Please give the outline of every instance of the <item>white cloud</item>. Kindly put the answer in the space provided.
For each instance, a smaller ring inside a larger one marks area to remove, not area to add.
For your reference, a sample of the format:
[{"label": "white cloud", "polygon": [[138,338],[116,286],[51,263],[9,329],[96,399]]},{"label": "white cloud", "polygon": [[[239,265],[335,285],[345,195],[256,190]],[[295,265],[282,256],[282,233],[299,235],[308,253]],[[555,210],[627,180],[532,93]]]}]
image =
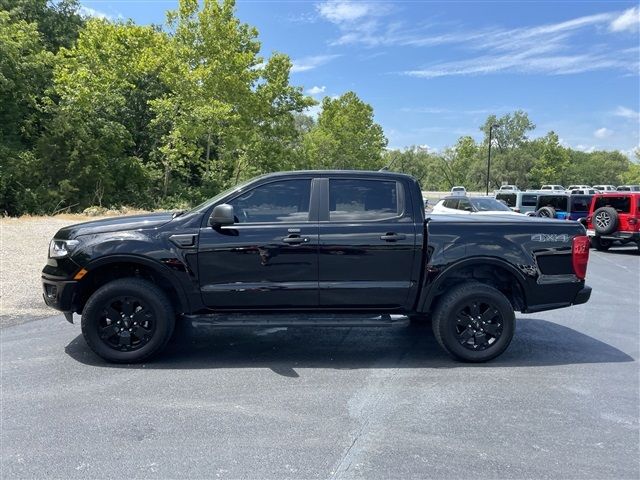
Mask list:
[{"label": "white cloud", "polygon": [[[596,147],[593,145],[587,145],[579,144],[574,146],[575,149],[581,151],[588,153],[595,151]],[[570,145],[565,145],[568,146]]]},{"label": "white cloud", "polygon": [[110,15],[95,9],[88,7],[84,6],[80,6],[79,11],[80,15],[87,17],[97,18],[104,20],[113,20],[113,17]]},{"label": "white cloud", "polygon": [[333,23],[339,24],[355,22],[366,17],[382,15],[388,11],[388,5],[378,2],[369,2],[342,0],[329,0],[321,3],[316,6],[317,10],[322,17]]},{"label": "white cloud", "polygon": [[636,7],[632,7],[624,12],[613,20],[610,24],[609,27],[610,30],[615,32],[626,31],[636,31],[640,22],[640,8]]},{"label": "white cloud", "polygon": [[603,139],[609,137],[613,134],[613,131],[605,127],[603,127],[598,129],[593,132],[594,137],[598,138],[599,139]]},{"label": "white cloud", "polygon": [[309,107],[304,110],[305,114],[312,117],[312,118],[317,119],[322,109],[322,105],[321,104],[317,104]]},{"label": "white cloud", "polygon": [[622,106],[618,106],[615,111],[612,111],[613,115],[629,119],[636,120],[640,119],[640,112],[632,110],[632,109]]},{"label": "white cloud", "polygon": [[[607,30],[616,32],[635,28],[638,22],[639,10],[636,6],[623,12],[615,11],[582,16],[554,23],[515,28],[496,27],[479,29],[447,26],[447,31],[442,31],[442,24],[432,23],[415,28],[389,18],[383,20],[379,18],[394,11],[387,3],[359,2],[331,0],[323,2],[316,7],[321,17],[339,26],[341,35],[333,41],[333,45],[356,44],[368,46],[402,46],[425,47],[441,45],[455,45],[472,52],[480,52],[478,57],[474,54],[456,61],[435,63],[401,72],[405,75],[424,78],[460,75],[483,75],[495,73],[535,73],[551,75],[566,75],[598,70],[613,69],[636,75],[640,67],[639,58],[640,49],[634,44],[631,49],[608,45],[606,36]],[[585,47],[574,37],[597,33],[604,40]]]},{"label": "white cloud", "polygon": [[391,4],[383,1],[362,1],[338,0],[327,0],[316,5],[316,9],[322,18],[338,26],[342,35],[331,44],[336,45],[352,44],[356,43],[375,44],[378,31],[381,27],[379,17],[385,16],[393,10]]},{"label": "white cloud", "polygon": [[307,92],[306,93],[313,96],[321,94],[325,92],[327,87],[323,86],[314,86],[305,91]]},{"label": "white cloud", "polygon": [[290,72],[296,73],[308,71],[319,67],[323,65],[340,56],[341,55],[320,55],[316,56],[311,56],[293,60],[293,64]]}]

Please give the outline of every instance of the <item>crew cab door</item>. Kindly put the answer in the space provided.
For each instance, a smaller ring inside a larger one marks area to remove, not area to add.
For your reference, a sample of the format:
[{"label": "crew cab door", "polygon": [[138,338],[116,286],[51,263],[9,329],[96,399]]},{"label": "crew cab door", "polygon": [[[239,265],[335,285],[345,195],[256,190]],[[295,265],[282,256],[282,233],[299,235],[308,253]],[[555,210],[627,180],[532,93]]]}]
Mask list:
[{"label": "crew cab door", "polygon": [[320,305],[326,308],[392,308],[407,307],[411,290],[416,284],[414,265],[421,249],[416,240],[416,228],[412,215],[411,199],[400,181],[390,178],[353,178],[337,177],[321,179],[323,199],[319,208],[319,271]]},{"label": "crew cab door", "polygon": [[312,206],[315,201],[312,197],[312,178],[296,178],[278,179],[257,186],[227,201],[234,209],[235,223],[229,226],[203,226],[200,231],[198,253],[198,264],[201,294],[204,304],[211,308],[247,309],[254,308],[301,308],[318,307],[318,232],[317,211]]}]

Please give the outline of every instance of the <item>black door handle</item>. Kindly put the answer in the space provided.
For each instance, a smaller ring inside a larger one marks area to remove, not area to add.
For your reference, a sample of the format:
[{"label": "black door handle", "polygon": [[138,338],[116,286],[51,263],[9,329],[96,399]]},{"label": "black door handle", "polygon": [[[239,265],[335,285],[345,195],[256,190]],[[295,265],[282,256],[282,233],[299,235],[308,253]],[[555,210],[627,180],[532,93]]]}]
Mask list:
[{"label": "black door handle", "polygon": [[305,243],[309,241],[309,237],[301,237],[297,235],[291,235],[282,239],[283,242],[289,244],[300,244]]},{"label": "black door handle", "polygon": [[402,234],[398,234],[391,232],[381,236],[380,239],[384,241],[391,242],[402,240],[406,239],[406,235]]}]

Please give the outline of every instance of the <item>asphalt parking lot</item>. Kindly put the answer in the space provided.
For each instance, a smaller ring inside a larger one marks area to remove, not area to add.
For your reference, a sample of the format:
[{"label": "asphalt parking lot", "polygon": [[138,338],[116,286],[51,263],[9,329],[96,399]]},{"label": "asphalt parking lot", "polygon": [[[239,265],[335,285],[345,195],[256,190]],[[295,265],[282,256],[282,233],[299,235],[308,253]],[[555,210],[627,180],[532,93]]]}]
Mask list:
[{"label": "asphalt parking lot", "polygon": [[639,478],[640,257],[635,248],[619,248],[604,253],[592,250],[587,282],[595,289],[590,303],[566,309],[519,316],[514,341],[505,354],[490,363],[479,365],[457,363],[441,352],[427,327],[308,329],[215,329],[200,325],[184,325],[168,351],[152,363],[136,366],[106,365],[85,346],[78,325],[69,325],[61,315],[0,329],[2,379],[1,478],[368,478]]}]

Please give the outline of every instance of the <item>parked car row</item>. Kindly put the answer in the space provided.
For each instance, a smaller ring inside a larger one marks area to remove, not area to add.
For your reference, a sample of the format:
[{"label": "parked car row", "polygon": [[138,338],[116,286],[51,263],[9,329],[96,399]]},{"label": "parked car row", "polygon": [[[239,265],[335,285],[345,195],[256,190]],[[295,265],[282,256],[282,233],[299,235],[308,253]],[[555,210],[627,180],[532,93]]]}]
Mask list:
[{"label": "parked car row", "polygon": [[[610,185],[596,185],[592,186],[584,185],[571,185],[566,188],[561,185],[542,185],[540,189],[530,189],[526,191],[561,192],[567,192],[575,194],[592,194],[615,191],[640,191],[640,185],[621,185],[617,187]],[[513,192],[522,191],[515,185],[503,185],[494,193]],[[458,191],[466,191],[464,186],[455,186],[451,191],[452,194]]]},{"label": "parked car row", "polygon": [[615,244],[636,243],[640,250],[640,191],[610,190],[604,193],[598,192],[591,194],[576,194],[563,191],[508,191],[497,192],[496,196],[467,196],[462,192],[448,196],[438,201],[430,213],[434,214],[518,215],[525,215],[548,218],[579,221],[586,227],[592,248],[605,251]]}]

